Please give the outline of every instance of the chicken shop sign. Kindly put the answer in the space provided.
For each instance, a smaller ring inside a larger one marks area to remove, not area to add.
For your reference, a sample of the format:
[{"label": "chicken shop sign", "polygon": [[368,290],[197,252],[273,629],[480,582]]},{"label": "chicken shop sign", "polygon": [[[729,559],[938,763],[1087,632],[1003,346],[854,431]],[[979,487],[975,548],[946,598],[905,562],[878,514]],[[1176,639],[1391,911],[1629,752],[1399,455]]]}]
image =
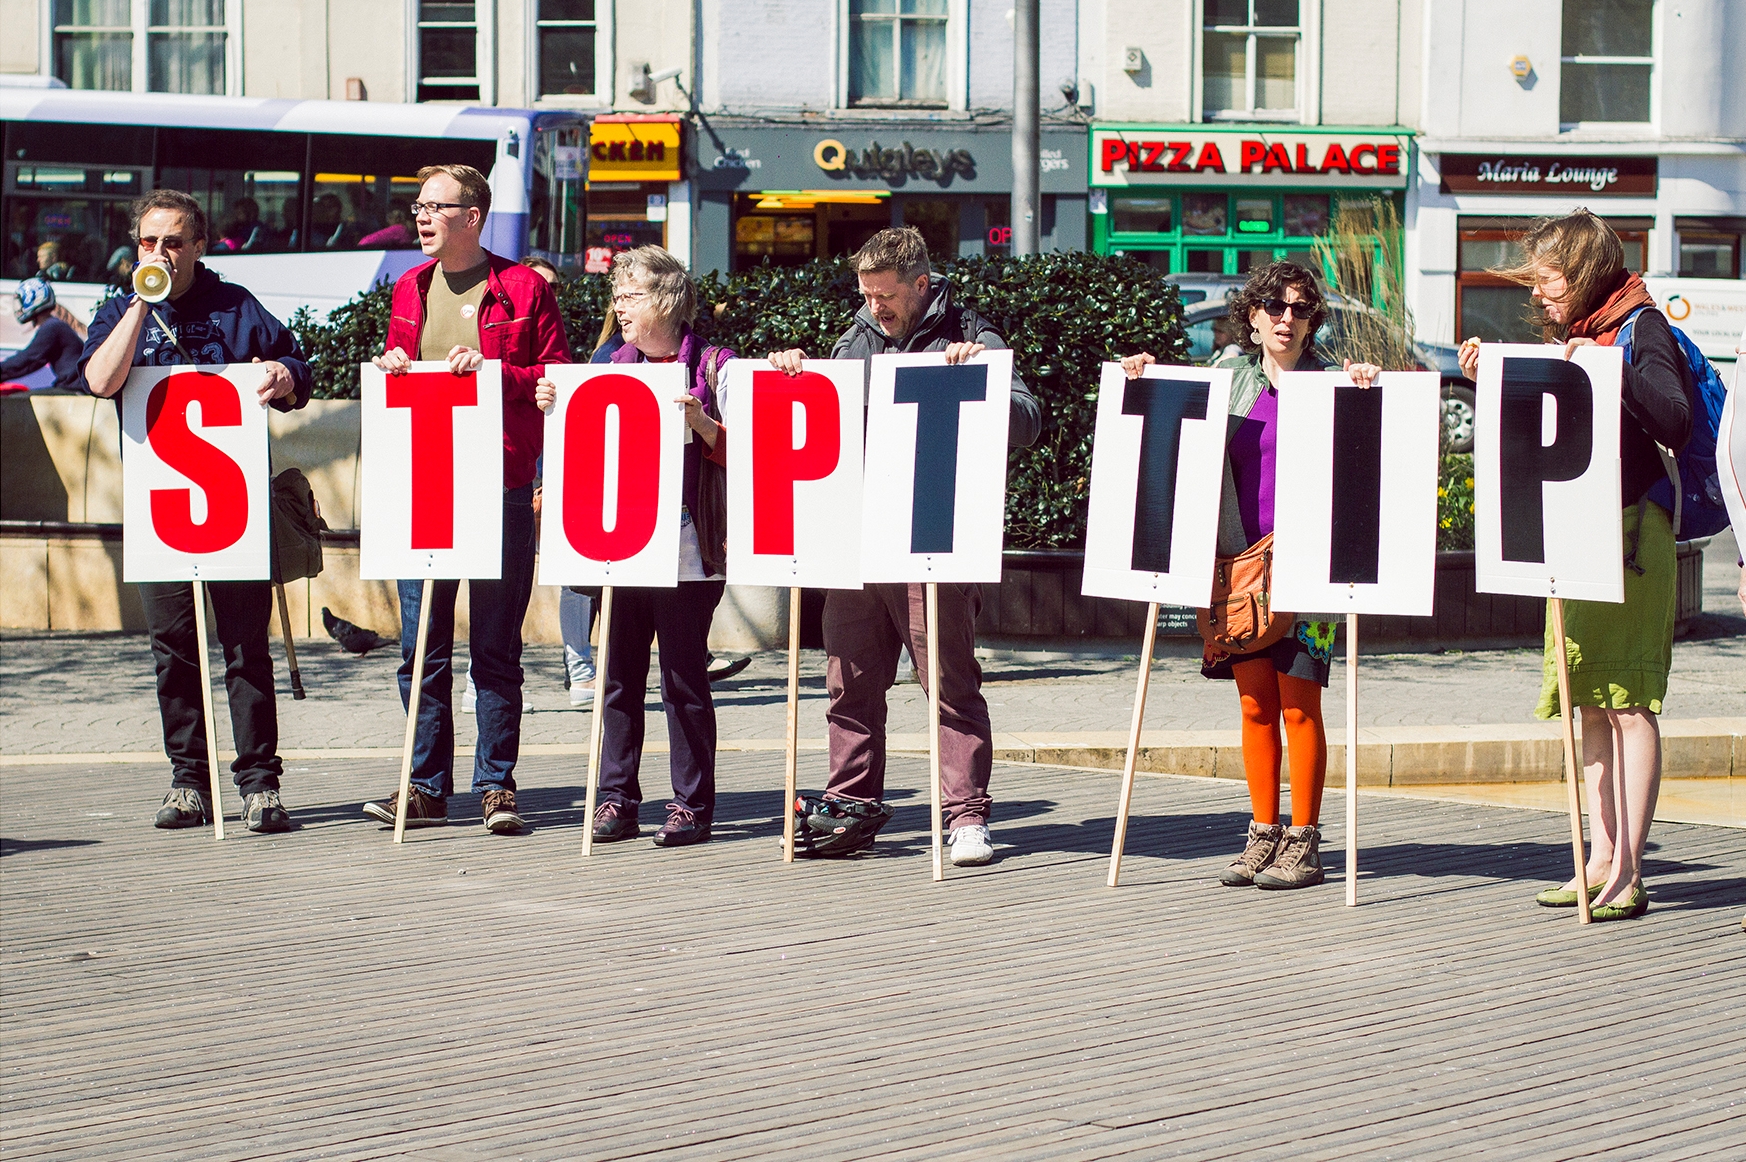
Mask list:
[{"label": "chicken shop sign", "polygon": [[1345,187],[1398,188],[1406,186],[1411,138],[1403,136],[1298,132],[1205,132],[1203,127],[1161,126],[1093,129],[1090,137],[1092,185],[1107,187],[1201,184],[1228,179],[1252,186],[1311,186],[1323,183]]}]

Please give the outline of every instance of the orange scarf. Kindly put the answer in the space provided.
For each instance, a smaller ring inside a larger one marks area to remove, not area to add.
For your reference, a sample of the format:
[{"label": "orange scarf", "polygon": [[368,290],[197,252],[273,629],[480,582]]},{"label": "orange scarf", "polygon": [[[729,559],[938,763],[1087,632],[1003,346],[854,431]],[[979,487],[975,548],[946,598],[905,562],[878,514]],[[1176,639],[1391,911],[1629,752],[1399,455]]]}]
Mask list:
[{"label": "orange scarf", "polygon": [[1653,300],[1641,278],[1635,273],[1622,271],[1609,295],[1594,311],[1571,326],[1568,332],[1568,338],[1588,338],[1603,346],[1611,346],[1615,341],[1619,330],[1635,311],[1642,307],[1653,305]]}]

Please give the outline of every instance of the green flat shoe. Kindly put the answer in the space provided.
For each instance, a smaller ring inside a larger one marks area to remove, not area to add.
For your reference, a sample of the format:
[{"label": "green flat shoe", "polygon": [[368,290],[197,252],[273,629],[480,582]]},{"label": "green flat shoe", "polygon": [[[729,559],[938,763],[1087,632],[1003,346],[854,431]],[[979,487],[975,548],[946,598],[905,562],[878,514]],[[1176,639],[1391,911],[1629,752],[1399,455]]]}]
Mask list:
[{"label": "green flat shoe", "polygon": [[1647,911],[1648,904],[1645,890],[1639,884],[1628,901],[1593,907],[1590,912],[1591,920],[1599,922],[1637,918]]},{"label": "green flat shoe", "polygon": [[[1544,890],[1536,896],[1536,903],[1542,907],[1564,908],[1576,906],[1577,896],[1574,890],[1557,887]],[[1601,892],[1605,884],[1589,887],[1589,897],[1591,901]]]}]

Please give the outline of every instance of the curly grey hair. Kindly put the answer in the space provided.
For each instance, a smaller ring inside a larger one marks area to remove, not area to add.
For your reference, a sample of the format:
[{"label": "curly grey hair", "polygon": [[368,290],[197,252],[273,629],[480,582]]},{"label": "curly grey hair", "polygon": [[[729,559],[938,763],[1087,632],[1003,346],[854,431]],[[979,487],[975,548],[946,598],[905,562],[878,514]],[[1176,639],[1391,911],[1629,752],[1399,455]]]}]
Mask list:
[{"label": "curly grey hair", "polygon": [[613,257],[611,268],[611,278],[614,291],[627,284],[634,284],[646,292],[657,314],[670,325],[694,324],[698,307],[696,287],[687,271],[672,254],[660,246],[646,245],[621,252]]}]

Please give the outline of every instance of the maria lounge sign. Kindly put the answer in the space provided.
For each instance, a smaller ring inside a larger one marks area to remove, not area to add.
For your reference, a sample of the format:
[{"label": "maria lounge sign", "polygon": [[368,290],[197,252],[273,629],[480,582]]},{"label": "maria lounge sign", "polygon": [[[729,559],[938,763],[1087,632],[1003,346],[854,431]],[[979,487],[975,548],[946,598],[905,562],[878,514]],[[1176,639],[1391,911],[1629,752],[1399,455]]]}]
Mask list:
[{"label": "maria lounge sign", "polygon": [[1654,197],[1657,184],[1657,158],[1653,156],[1604,157],[1569,155],[1444,155],[1439,158],[1440,188],[1443,193],[1516,194],[1550,195],[1571,197],[1620,196]]}]

